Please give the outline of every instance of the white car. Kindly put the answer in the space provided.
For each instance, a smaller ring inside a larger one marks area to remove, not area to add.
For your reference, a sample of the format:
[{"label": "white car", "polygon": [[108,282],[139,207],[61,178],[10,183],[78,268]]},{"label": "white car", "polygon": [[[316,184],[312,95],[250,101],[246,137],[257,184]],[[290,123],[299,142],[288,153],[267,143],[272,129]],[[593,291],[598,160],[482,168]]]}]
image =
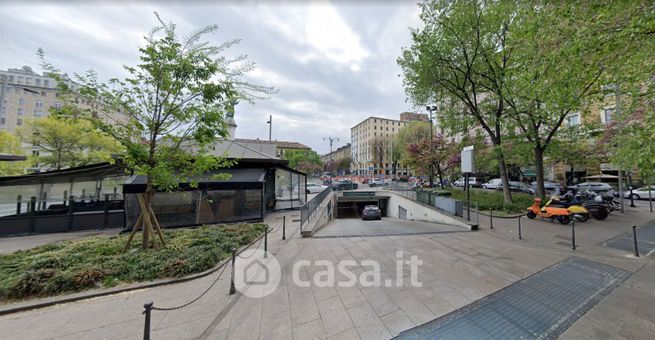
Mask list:
[{"label": "white car", "polygon": [[320,192],[327,188],[327,186],[321,185],[314,183],[307,183],[306,189],[306,193],[309,194],[319,193]]},{"label": "white car", "polygon": [[482,188],[487,189],[502,189],[502,179],[498,178],[495,178],[483,184],[482,183]]},{"label": "white car", "polygon": [[[633,199],[639,200],[640,199],[649,199],[649,192],[648,187],[643,187],[641,188],[632,190],[632,195]],[[650,194],[652,199],[655,199],[655,184],[650,187],[651,192]],[[628,189],[624,191],[624,198],[630,198],[630,190]]]},{"label": "white car", "polygon": [[383,179],[377,178],[372,178],[374,179],[370,179],[368,183],[370,187],[381,186],[382,186],[385,184]]}]

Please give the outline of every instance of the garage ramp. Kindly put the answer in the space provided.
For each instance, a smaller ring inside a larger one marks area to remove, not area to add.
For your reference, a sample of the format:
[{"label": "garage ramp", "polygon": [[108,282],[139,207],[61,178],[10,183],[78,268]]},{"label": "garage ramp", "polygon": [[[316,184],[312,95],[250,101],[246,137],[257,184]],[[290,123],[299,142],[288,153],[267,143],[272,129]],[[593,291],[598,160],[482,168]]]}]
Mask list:
[{"label": "garage ramp", "polygon": [[459,226],[429,222],[412,221],[389,217],[385,217],[380,220],[363,220],[354,218],[346,219],[335,219],[320,229],[311,236],[315,238],[354,237],[388,236],[429,234],[440,233],[471,232]]},{"label": "garage ramp", "polygon": [[555,339],[613,290],[629,277],[629,272],[596,262],[576,257],[570,257],[525,279],[519,281],[488,296],[434,320],[399,334],[396,339]]}]

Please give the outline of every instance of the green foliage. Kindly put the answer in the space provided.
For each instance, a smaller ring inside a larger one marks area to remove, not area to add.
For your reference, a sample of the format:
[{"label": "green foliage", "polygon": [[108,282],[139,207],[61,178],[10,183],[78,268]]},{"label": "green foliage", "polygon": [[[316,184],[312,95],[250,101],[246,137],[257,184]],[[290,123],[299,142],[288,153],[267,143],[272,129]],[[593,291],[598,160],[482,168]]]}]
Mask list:
[{"label": "green foliage", "polygon": [[[174,190],[178,183],[189,177],[232,164],[211,154],[211,148],[218,139],[226,136],[225,116],[234,114],[234,107],[241,100],[251,101],[273,93],[273,89],[249,84],[242,79],[244,74],[255,67],[243,55],[232,59],[225,56],[225,50],[239,42],[234,40],[216,46],[202,40],[206,35],[214,33],[219,27],[212,25],[196,30],[184,38],[178,36],[175,23],[165,23],[155,12],[159,23],[145,38],[147,44],[139,49],[140,56],[138,65],[124,67],[129,75],[122,80],[113,78],[107,84],[99,82],[94,70],[74,77],[82,86],[78,89],[69,88],[64,80],[59,82],[62,91],[74,92],[92,102],[101,102],[107,112],[121,112],[122,116],[112,115],[93,120],[97,126],[120,142],[126,150],[125,163],[135,174],[147,176],[147,191],[150,195],[155,190]],[[44,61],[44,66],[54,78],[63,79],[59,71]],[[150,197],[145,200],[150,205]]]},{"label": "green foliage", "polygon": [[[0,131],[0,154],[7,154],[11,155],[24,156],[24,151],[21,146],[20,139],[16,136],[6,131]],[[11,176],[23,174],[29,165],[29,162],[25,161],[0,162],[0,176]]]},{"label": "green foliage", "polygon": [[286,150],[284,153],[284,159],[289,160],[289,167],[293,168],[306,173],[310,173],[321,170],[321,160],[319,154],[312,150]]},{"label": "green foliage", "polygon": [[54,110],[50,116],[26,121],[26,126],[18,131],[23,141],[39,147],[41,155],[33,157],[33,162],[59,169],[80,166],[95,163],[112,161],[114,157],[122,154],[123,149],[119,142],[107,134],[96,129],[90,120],[70,115],[62,115],[72,110],[68,106],[58,110]]},{"label": "green foliage", "polygon": [[[509,204],[504,203],[502,191],[491,191],[479,189],[471,189],[470,196],[471,202],[478,202],[480,210],[488,210],[492,209],[496,212],[501,211],[511,214],[524,213],[525,209],[532,205],[534,200],[534,196],[522,193],[513,193],[513,202]],[[462,200],[466,201],[466,190],[451,188],[446,190],[452,193],[452,199]],[[473,209],[476,206],[472,206]]]},{"label": "green foliage", "polygon": [[81,240],[66,241],[49,244],[28,250],[20,251],[0,256],[0,299],[11,300],[54,295],[75,292],[93,288],[111,287],[122,284],[166,278],[181,277],[210,269],[223,259],[230,256],[231,250],[250,243],[263,234],[266,225],[258,224],[240,224],[242,225],[209,226],[193,229],[164,230],[167,240],[166,248],[158,252],[150,250],[140,250],[138,245],[133,246],[126,254],[122,250],[128,235],[94,237]]},{"label": "green foliage", "polygon": [[396,154],[400,163],[412,167],[416,166],[414,159],[408,150],[408,146],[412,144],[416,144],[423,140],[430,138],[430,126],[428,122],[413,121],[399,129],[398,133],[394,136],[392,152]]}]

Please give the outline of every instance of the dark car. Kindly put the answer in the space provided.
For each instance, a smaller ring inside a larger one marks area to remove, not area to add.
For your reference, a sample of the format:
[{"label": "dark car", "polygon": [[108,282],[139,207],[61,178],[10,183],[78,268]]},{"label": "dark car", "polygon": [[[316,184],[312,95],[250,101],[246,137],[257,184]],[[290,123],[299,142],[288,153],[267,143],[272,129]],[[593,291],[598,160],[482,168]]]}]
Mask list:
[{"label": "dark car", "polygon": [[335,191],[350,190],[354,190],[358,188],[357,184],[349,180],[342,180],[344,181],[339,181],[332,183],[332,189]]},{"label": "dark car", "polygon": [[362,219],[365,220],[381,220],[381,211],[377,206],[373,205],[366,205],[362,212]]},{"label": "dark car", "polygon": [[[515,192],[520,192],[524,193],[533,194],[535,193],[534,189],[530,188],[525,184],[520,182],[514,181],[510,181],[509,184],[510,191]],[[503,186],[501,183],[498,188],[498,190],[503,190]]]}]

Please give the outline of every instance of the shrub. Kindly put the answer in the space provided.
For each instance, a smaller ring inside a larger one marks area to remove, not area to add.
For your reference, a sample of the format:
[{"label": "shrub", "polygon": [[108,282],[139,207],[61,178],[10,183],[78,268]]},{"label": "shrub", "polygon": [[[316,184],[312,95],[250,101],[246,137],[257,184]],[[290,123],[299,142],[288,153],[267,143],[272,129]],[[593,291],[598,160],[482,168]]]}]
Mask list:
[{"label": "shrub", "polygon": [[4,300],[11,300],[68,293],[98,287],[111,287],[121,284],[172,277],[179,277],[208,270],[231,254],[231,250],[250,243],[263,234],[265,228],[264,224],[242,224],[225,226],[205,226],[193,229],[164,230],[166,243],[161,251],[141,250],[139,242],[133,242],[131,248],[124,254],[122,250],[129,235],[110,236],[101,236],[80,240],[59,242],[8,254],[0,255],[0,297]]}]

